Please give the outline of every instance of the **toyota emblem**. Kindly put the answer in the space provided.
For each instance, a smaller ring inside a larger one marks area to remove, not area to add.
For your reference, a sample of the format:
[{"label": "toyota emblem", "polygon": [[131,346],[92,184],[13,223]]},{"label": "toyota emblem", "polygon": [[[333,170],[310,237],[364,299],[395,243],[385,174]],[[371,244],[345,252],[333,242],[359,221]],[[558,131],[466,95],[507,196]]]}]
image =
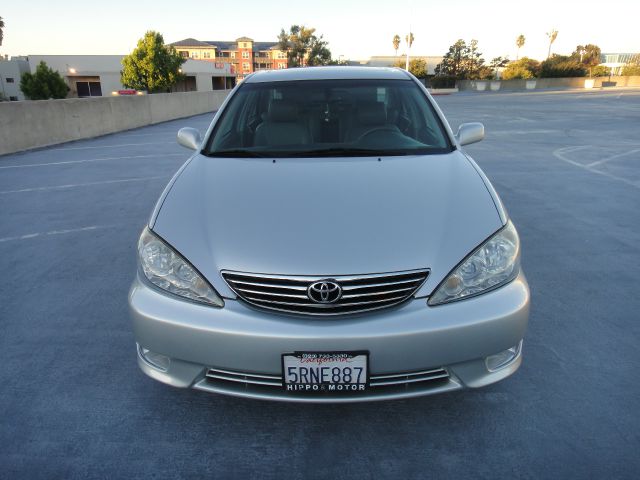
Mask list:
[{"label": "toyota emblem", "polygon": [[310,284],[307,290],[307,296],[316,303],[325,304],[333,303],[339,300],[342,295],[342,289],[339,284],[332,280],[322,280]]}]

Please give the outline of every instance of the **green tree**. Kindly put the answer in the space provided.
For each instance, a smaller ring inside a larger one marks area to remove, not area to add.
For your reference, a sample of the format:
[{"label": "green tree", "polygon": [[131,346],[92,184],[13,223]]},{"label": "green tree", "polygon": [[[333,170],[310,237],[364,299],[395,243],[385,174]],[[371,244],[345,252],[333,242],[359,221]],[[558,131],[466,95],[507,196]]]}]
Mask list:
[{"label": "green tree", "polygon": [[463,78],[463,59],[467,47],[465,41],[460,39],[450,46],[449,50],[445,55],[441,63],[437,65],[435,71],[436,75],[444,75],[456,78]]},{"label": "green tree", "polygon": [[137,46],[132,53],[122,59],[121,83],[128,88],[146,91],[150,93],[167,92],[182,78],[180,67],[186,60],[172,47],[165,45],[163,37],[160,33],[153,31],[146,31],[145,36],[138,41]]},{"label": "green tree", "polygon": [[555,41],[557,37],[558,33],[558,31],[554,29],[553,28],[550,32],[546,32],[549,39],[548,55],[547,58],[550,58],[551,54],[551,47],[552,45]]},{"label": "green tree", "polygon": [[393,45],[395,52],[396,57],[401,41],[401,39],[399,35],[397,33],[393,38]]},{"label": "green tree", "polygon": [[571,56],[574,60],[580,63],[586,67],[589,71],[589,77],[593,76],[593,67],[594,67],[600,64],[601,54],[601,49],[597,46],[592,44],[588,44],[584,46],[578,45],[574,51]]},{"label": "green tree", "polygon": [[498,74],[498,69],[506,67],[509,63],[509,59],[505,57],[500,56],[492,59],[489,65],[492,71],[493,78],[497,78]]},{"label": "green tree", "polygon": [[516,40],[517,52],[516,60],[518,60],[519,56],[519,52],[521,48],[525,45],[525,36],[521,34],[521,35],[518,36]]},{"label": "green tree", "polygon": [[587,73],[586,69],[583,64],[573,57],[554,54],[551,57],[541,63],[540,77],[543,78],[571,77],[584,77]]},{"label": "green tree", "polygon": [[2,17],[0,17],[0,46],[2,45],[4,32],[5,25],[4,21]]},{"label": "green tree", "polygon": [[289,67],[327,65],[332,64],[331,53],[321,34],[319,37],[315,34],[316,29],[297,25],[292,25],[287,33],[283,28],[278,36],[278,49],[288,52],[287,53]]},{"label": "green tree", "polygon": [[442,61],[435,69],[436,75],[444,75],[453,77],[457,79],[486,79],[493,77],[493,71],[489,66],[485,65],[485,61],[478,49],[478,40],[471,40],[468,46],[464,40],[460,39],[450,46],[449,50],[444,56]]},{"label": "green tree", "polygon": [[53,70],[42,60],[38,65],[34,74],[26,72],[21,75],[20,88],[27,98],[33,100],[60,99],[66,98],[69,88],[64,79],[58,72]]},{"label": "green tree", "polygon": [[311,46],[307,60],[307,66],[314,66],[329,65],[333,63],[331,53],[327,46],[328,44],[326,41],[322,40],[322,35],[318,38],[314,38],[311,43]]}]

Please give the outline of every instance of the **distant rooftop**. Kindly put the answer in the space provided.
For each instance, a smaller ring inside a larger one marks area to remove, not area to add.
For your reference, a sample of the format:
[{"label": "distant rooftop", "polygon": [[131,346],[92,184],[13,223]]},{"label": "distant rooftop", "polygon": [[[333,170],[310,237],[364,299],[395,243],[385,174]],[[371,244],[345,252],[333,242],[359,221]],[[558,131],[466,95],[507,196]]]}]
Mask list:
[{"label": "distant rooftop", "polygon": [[238,42],[253,42],[253,49],[260,51],[268,50],[277,48],[278,42],[257,42],[248,37],[241,37],[234,41],[201,41],[191,38],[186,39],[171,43],[170,46],[179,47],[187,47],[216,48],[220,50],[235,50]]},{"label": "distant rooftop", "polygon": [[179,47],[211,47],[213,46],[209,44],[192,38],[186,38],[188,39],[181,40],[170,44],[170,46]]}]

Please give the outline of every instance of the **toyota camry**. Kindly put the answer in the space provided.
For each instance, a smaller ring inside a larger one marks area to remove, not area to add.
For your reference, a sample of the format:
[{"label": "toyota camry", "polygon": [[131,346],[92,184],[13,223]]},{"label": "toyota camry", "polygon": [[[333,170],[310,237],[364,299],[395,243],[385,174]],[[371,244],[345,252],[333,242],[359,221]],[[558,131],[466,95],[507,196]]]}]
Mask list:
[{"label": "toyota camry", "polygon": [[185,127],[178,132],[178,143],[195,151],[166,187],[138,241],[139,268],[128,297],[140,368],[150,377],[173,386],[259,399],[310,402],[347,402],[403,398],[488,385],[515,373],[522,360],[522,346],[529,315],[529,289],[520,265],[520,239],[493,185],[462,147],[484,139],[484,127],[478,123],[463,123],[455,134],[425,87],[406,71],[392,68],[316,67],[259,72],[249,76],[229,94],[203,138],[197,130]]}]

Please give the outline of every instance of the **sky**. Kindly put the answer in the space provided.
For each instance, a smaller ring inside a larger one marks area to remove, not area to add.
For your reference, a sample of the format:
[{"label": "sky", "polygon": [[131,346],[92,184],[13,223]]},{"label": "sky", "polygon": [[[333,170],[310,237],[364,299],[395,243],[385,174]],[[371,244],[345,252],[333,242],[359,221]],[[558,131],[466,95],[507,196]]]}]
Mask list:
[{"label": "sky", "polygon": [[[113,0],[101,2],[66,0],[62,3],[49,0],[33,0],[29,2],[3,2],[0,11],[5,23],[4,38],[0,53],[12,56],[35,54],[128,54],[147,30],[159,31],[168,43],[191,37],[201,40],[233,40],[244,35],[259,41],[275,41],[280,30],[297,24],[315,28],[328,42],[334,58],[364,60],[375,55],[394,55],[392,39],[397,32],[403,39],[411,28],[415,37],[411,54],[442,56],[457,39],[476,39],[486,61],[498,56],[516,57],[515,38],[522,33],[527,40],[519,55],[543,60],[547,55],[548,41],[546,33],[555,28],[559,32],[551,52],[569,54],[580,44],[595,43],[606,53],[640,52],[640,37],[637,33],[640,4],[639,0],[589,0],[564,2],[560,0],[505,1],[495,0],[384,0],[355,1],[343,0],[301,1],[235,1],[147,0],[129,1]],[[407,50],[403,41],[398,54]]]}]

